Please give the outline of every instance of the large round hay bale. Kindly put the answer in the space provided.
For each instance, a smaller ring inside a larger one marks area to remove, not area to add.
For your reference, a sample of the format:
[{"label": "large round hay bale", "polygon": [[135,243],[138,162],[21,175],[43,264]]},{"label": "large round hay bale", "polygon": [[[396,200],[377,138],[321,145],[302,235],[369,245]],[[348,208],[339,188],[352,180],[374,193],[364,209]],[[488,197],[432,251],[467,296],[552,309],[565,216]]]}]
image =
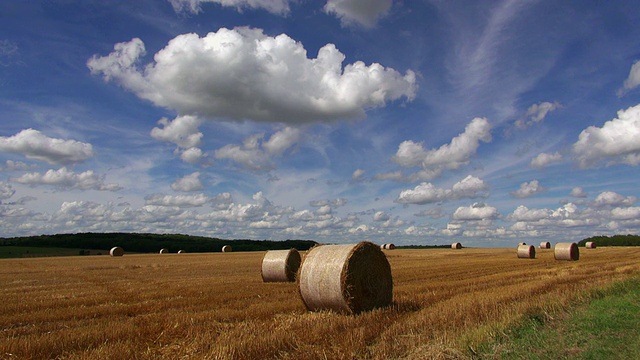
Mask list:
[{"label": "large round hay bale", "polygon": [[222,248],[222,252],[232,252],[232,249],[230,245],[224,245]]},{"label": "large round hay bale", "polygon": [[579,249],[576,243],[557,243],[554,248],[554,258],[557,260],[564,260],[575,261],[579,260]]},{"label": "large round hay bale", "polygon": [[116,246],[117,247],[113,247],[110,251],[110,256],[114,257],[117,256],[122,256],[124,255],[124,251],[123,248]]},{"label": "large round hay bale", "polygon": [[517,256],[518,258],[522,258],[535,259],[535,253],[536,255],[535,247],[532,245],[519,245],[517,249]]},{"label": "large round hay bale", "polygon": [[291,282],[295,281],[297,272],[301,263],[301,257],[297,249],[293,248],[288,250],[276,250],[268,251],[263,258],[261,270],[262,278],[264,282]]},{"label": "large round hay bale", "polygon": [[390,305],[393,297],[393,283],[390,265],[386,257],[379,247],[369,242],[361,242],[357,244],[343,245],[327,245],[314,247],[308,252],[298,274],[298,285],[300,294],[307,309],[312,311],[321,310],[332,310],[343,313],[354,314],[373,309]]},{"label": "large round hay bale", "polygon": [[460,249],[462,248],[462,244],[459,242],[455,242],[457,243],[453,243],[451,246],[452,249]]},{"label": "large round hay bale", "polygon": [[551,247],[551,243],[549,242],[541,242],[540,245],[540,249],[550,249]]},{"label": "large round hay bale", "polygon": [[586,242],[585,247],[588,249],[595,249],[596,247],[596,246],[595,242]]},{"label": "large round hay bale", "polygon": [[163,248],[158,252],[161,254],[165,254],[169,253],[169,250],[165,248]]}]

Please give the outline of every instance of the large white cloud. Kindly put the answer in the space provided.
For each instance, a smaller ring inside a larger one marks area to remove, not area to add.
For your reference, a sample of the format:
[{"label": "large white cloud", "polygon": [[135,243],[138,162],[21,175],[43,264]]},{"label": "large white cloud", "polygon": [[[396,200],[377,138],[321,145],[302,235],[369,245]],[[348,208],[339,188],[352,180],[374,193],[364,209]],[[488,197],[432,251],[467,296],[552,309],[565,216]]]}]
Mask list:
[{"label": "large white cloud", "polygon": [[215,3],[227,7],[233,7],[240,11],[245,8],[254,9],[263,9],[274,14],[286,15],[289,11],[289,0],[169,0],[176,12],[187,11],[194,13],[199,13],[201,10],[201,4],[206,3]]},{"label": "large white cloud", "polygon": [[228,29],[222,28],[201,38],[196,34],[184,34],[176,37],[154,56],[154,62],[138,69],[137,64],[145,51],[144,43],[137,38],[125,43],[116,44],[112,53],[103,57],[95,55],[86,63],[93,74],[100,74],[107,80],[115,80],[139,96],[160,106],[176,110],[181,115],[190,115],[203,117],[288,123],[303,123],[362,117],[367,108],[384,106],[387,102],[402,98],[413,99],[416,89],[415,74],[410,70],[404,75],[393,69],[374,63],[368,66],[360,61],[342,67],[345,56],[332,44],[327,44],[320,49],[316,58],[309,58],[303,45],[284,34],[273,37],[265,35],[261,29],[243,28]]},{"label": "large white cloud", "polygon": [[404,203],[421,204],[436,203],[454,199],[467,198],[487,197],[489,195],[485,192],[489,186],[482,180],[469,174],[465,179],[453,185],[451,189],[439,188],[432,184],[424,182],[418,185],[413,189],[402,190],[395,202]]},{"label": "large white cloud", "polygon": [[594,205],[599,207],[602,206],[630,206],[634,204],[638,199],[634,196],[624,196],[620,194],[610,191],[604,191],[598,195],[594,201]]},{"label": "large white cloud", "polygon": [[636,165],[640,164],[640,124],[640,104],[617,112],[617,118],[606,122],[601,128],[595,126],[591,126],[581,132],[579,136],[579,140],[573,144],[573,151],[581,168],[592,167],[605,160],[607,165],[620,164]]},{"label": "large white cloud", "polygon": [[401,143],[395,155],[392,160],[405,168],[420,165],[428,172],[427,176],[438,176],[443,169],[457,169],[463,165],[467,164],[478,149],[480,141],[489,142],[493,139],[490,132],[491,126],[488,120],[484,118],[474,118],[465,128],[464,132],[453,138],[449,144],[444,144],[440,148],[428,150],[424,149],[422,145],[409,140]]},{"label": "large white cloud", "polygon": [[23,155],[29,159],[44,161],[53,165],[65,165],[83,162],[94,155],[92,145],[74,140],[66,140],[48,137],[37,130],[31,129],[26,129],[13,136],[9,137],[0,137],[0,151],[4,151]]},{"label": "large white cloud", "polygon": [[117,191],[121,189],[119,185],[111,183],[105,183],[105,176],[100,176],[89,170],[81,173],[76,173],[64,167],[57,170],[49,170],[43,174],[36,172],[27,173],[19,177],[10,179],[13,181],[21,184],[34,185],[50,185],[58,188],[73,189],[107,191]]},{"label": "large white cloud", "polygon": [[328,0],[324,8],[325,12],[335,14],[341,21],[343,25],[357,24],[368,28],[374,26],[378,19],[385,15],[390,9],[392,4],[392,0]]}]

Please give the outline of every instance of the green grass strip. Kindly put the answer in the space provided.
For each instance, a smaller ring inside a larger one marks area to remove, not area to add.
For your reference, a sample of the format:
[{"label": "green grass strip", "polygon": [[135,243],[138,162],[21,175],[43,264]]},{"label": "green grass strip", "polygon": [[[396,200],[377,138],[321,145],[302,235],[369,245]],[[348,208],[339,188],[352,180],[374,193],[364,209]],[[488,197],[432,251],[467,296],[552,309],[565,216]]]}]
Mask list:
[{"label": "green grass strip", "polygon": [[550,320],[546,320],[541,316],[530,316],[525,323],[494,343],[483,346],[475,357],[482,359],[630,359],[640,359],[640,277],[615,284],[607,289],[594,292],[594,298],[583,306],[579,306]]}]

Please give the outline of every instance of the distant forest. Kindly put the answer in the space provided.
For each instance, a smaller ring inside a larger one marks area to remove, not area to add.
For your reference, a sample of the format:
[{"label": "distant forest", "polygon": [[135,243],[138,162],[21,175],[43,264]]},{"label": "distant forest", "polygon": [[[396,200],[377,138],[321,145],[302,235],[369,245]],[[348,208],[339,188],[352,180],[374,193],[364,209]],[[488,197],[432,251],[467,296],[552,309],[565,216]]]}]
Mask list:
[{"label": "distant forest", "polygon": [[109,250],[116,246],[122,247],[126,252],[139,253],[150,253],[159,252],[163,247],[173,253],[182,250],[186,252],[220,252],[224,245],[230,245],[233,251],[257,251],[274,250],[295,248],[302,251],[307,250],[317,244],[315,241],[305,240],[285,240],[281,241],[261,240],[248,240],[244,239],[234,240],[227,240],[215,238],[176,234],[150,234],[128,233],[80,233],[76,234],[62,234],[7,238],[0,238],[0,246],[41,247],[104,250],[107,255]]},{"label": "distant forest", "polygon": [[596,236],[586,239],[579,241],[578,244],[580,246],[584,246],[588,242],[594,242],[597,247],[608,246],[640,246],[640,236],[636,235],[615,235],[610,237],[606,236]]}]

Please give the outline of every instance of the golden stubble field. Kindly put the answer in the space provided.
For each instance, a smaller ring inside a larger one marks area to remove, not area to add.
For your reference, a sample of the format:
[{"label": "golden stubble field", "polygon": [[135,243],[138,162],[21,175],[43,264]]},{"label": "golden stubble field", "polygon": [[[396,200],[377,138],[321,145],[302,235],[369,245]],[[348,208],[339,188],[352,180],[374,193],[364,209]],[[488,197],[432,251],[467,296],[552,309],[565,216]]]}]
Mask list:
[{"label": "golden stubble field", "polygon": [[553,250],[537,250],[537,259],[517,259],[515,248],[511,249],[462,249],[396,250],[386,251],[394,278],[394,306],[353,316],[324,312],[311,313],[305,309],[295,283],[263,283],[259,272],[264,252],[228,253],[128,255],[121,257],[98,256],[14,259],[0,259],[0,359],[6,359],[304,359],[406,359],[467,358],[475,346],[532,314],[547,316],[584,298],[589,291],[640,274],[640,248],[614,248],[580,249],[580,261],[554,261]]}]

